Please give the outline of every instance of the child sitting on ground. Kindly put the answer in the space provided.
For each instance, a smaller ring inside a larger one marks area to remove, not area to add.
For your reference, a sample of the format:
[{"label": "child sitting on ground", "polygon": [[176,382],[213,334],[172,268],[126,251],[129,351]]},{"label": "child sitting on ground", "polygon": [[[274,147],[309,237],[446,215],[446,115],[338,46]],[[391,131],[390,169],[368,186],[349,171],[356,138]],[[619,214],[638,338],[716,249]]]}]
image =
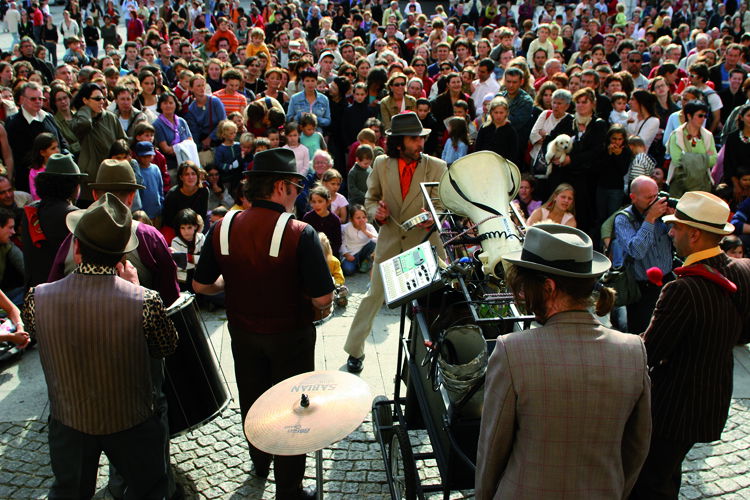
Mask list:
[{"label": "child sitting on ground", "polygon": [[357,271],[365,273],[371,269],[372,265],[372,257],[377,240],[378,234],[373,225],[368,222],[366,211],[362,205],[351,205],[351,222],[342,226],[342,244],[341,248],[343,273],[347,276],[354,275]]},{"label": "child sitting on ground", "polygon": [[341,226],[340,219],[330,211],[331,200],[330,193],[326,187],[318,185],[312,189],[309,196],[309,202],[312,210],[306,213],[302,219],[309,224],[320,233],[325,233],[329,238],[334,256],[339,255],[339,251],[341,246]]},{"label": "child sitting on ground", "polygon": [[240,145],[241,158],[240,161],[240,167],[241,171],[249,170],[249,168],[253,161],[254,157],[254,150],[255,136],[248,132],[244,132],[241,136],[239,141]]},{"label": "child sitting on ground", "polygon": [[334,302],[337,306],[344,307],[348,304],[348,289],[345,284],[345,279],[342,270],[341,262],[333,255],[329,239],[324,233],[318,233],[322,248],[331,274],[335,285],[334,296]]},{"label": "child sitting on ground", "polygon": [[194,271],[199,259],[201,250],[205,240],[205,236],[202,232],[203,226],[202,218],[192,209],[187,208],[179,211],[175,218],[175,226],[179,228],[179,232],[173,239],[171,243],[171,247],[173,251],[172,255],[177,265],[177,276],[181,291],[192,291],[192,283]]},{"label": "child sitting on ground", "polygon": [[367,190],[367,179],[372,171],[371,167],[374,157],[373,149],[370,145],[363,144],[358,147],[356,151],[356,162],[349,172],[347,180],[347,185],[349,197],[349,201],[351,205],[357,204],[364,205],[365,197]]}]

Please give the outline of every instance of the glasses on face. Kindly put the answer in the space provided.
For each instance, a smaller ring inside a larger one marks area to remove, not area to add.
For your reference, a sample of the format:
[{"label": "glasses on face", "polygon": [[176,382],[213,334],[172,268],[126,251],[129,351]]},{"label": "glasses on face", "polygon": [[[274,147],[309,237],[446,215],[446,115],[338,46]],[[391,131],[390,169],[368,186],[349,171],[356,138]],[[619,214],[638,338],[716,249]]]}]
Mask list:
[{"label": "glasses on face", "polygon": [[33,102],[40,101],[45,101],[46,99],[46,97],[39,97],[33,96],[35,97],[27,97],[25,98]]},{"label": "glasses on face", "polygon": [[706,113],[696,113],[695,116],[699,118],[704,118],[706,117]]},{"label": "glasses on face", "polygon": [[348,71],[343,73],[343,76],[352,77],[350,76],[355,76],[355,73],[351,71]]},{"label": "glasses on face", "polygon": [[104,101],[105,99],[105,97],[101,96],[96,96],[88,98],[91,100],[98,101],[96,102]]},{"label": "glasses on face", "polygon": [[424,67],[427,65],[423,63],[417,63],[412,65],[414,66],[412,67]]},{"label": "glasses on face", "polygon": [[299,194],[304,190],[304,186],[301,185],[294,182],[290,180],[285,180],[286,183],[295,187],[297,191],[297,194]]},{"label": "glasses on face", "polygon": [[390,86],[397,87],[402,87],[406,85],[405,82],[395,82]]}]

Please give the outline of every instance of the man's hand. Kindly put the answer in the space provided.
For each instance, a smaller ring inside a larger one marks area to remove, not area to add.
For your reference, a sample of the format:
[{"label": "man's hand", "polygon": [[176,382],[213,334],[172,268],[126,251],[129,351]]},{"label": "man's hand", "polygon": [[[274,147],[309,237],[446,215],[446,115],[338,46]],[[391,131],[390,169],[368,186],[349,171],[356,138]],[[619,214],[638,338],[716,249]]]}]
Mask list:
[{"label": "man's hand", "polygon": [[140,285],[136,269],[128,260],[124,259],[126,260],[117,263],[116,268],[117,275],[122,278],[136,285]]},{"label": "man's hand", "polygon": [[664,198],[657,198],[653,204],[649,207],[644,215],[644,219],[649,223],[654,224],[656,220],[668,212],[669,208],[667,204],[667,200]]},{"label": "man's hand", "polygon": [[[434,224],[434,221],[430,213],[430,218],[427,220],[418,224],[419,227],[425,230],[430,230]],[[422,208],[421,210],[422,212],[427,213],[426,209]]]},{"label": "man's hand", "polygon": [[375,219],[383,223],[387,221],[390,216],[390,212],[385,202],[382,200],[378,202],[378,207],[375,214]]},{"label": "man's hand", "polygon": [[350,262],[355,260],[355,258],[352,254],[348,253],[344,254],[345,259]]}]

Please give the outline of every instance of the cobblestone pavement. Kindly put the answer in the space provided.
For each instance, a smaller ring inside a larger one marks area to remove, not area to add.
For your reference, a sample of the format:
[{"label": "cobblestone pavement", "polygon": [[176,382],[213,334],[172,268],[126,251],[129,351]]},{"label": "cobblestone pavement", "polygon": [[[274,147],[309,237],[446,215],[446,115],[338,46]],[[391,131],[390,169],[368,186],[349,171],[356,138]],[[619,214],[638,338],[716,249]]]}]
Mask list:
[{"label": "cobblestone pavement", "polygon": [[[178,482],[183,485],[189,499],[270,499],[274,497],[273,469],[267,481],[254,476],[241,427],[238,409],[232,405],[210,423],[190,433],[172,440],[172,465]],[[750,497],[750,399],[734,399],[722,441],[698,445],[692,450],[684,464],[682,497],[686,499],[713,498],[729,499]],[[366,421],[348,437],[323,451],[324,498],[329,499],[389,498],[382,453],[373,433],[369,414]],[[52,480],[48,454],[46,421],[34,420],[0,422],[0,499],[22,499],[45,498]],[[341,316],[351,318],[366,288],[366,280],[360,277],[349,282],[351,297],[349,307]],[[432,461],[418,464],[418,474],[425,484],[439,482],[439,471]],[[409,432],[415,452],[429,451],[429,439],[425,432]],[[112,498],[106,493],[107,467],[100,467],[96,499]],[[312,485],[315,480],[315,454],[309,454],[305,484]],[[380,313],[395,324],[398,320],[397,311],[384,310]],[[472,491],[451,493],[451,499],[472,498]],[[431,499],[443,498],[438,494],[427,497]],[[106,464],[106,457],[102,456],[101,464]],[[330,338],[318,339],[331,342]]]}]

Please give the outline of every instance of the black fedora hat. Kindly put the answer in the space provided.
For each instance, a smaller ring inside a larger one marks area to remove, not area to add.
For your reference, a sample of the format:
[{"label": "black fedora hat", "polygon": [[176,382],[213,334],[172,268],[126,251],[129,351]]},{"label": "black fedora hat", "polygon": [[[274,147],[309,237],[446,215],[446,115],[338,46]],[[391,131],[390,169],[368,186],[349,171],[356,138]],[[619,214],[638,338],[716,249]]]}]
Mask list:
[{"label": "black fedora hat", "polygon": [[416,113],[412,112],[403,112],[392,117],[391,128],[384,133],[388,136],[426,136],[431,133],[431,129],[423,128],[422,124]]},{"label": "black fedora hat", "polygon": [[56,153],[49,157],[44,171],[39,173],[40,176],[52,176],[75,177],[82,178],[87,177],[87,174],[81,172],[78,166],[75,162],[72,155]]},{"label": "black fedora hat", "polygon": [[129,208],[112,193],[106,193],[85,210],[79,210],[69,213],[66,218],[66,226],[76,238],[97,251],[108,254],[124,254],[136,248],[139,243],[136,235],[132,228],[132,217]]},{"label": "black fedora hat", "polygon": [[248,177],[257,174],[276,174],[280,176],[296,176],[304,179],[304,176],[297,171],[296,158],[292,150],[284,148],[273,148],[261,152],[255,155],[252,170],[244,172]]}]

